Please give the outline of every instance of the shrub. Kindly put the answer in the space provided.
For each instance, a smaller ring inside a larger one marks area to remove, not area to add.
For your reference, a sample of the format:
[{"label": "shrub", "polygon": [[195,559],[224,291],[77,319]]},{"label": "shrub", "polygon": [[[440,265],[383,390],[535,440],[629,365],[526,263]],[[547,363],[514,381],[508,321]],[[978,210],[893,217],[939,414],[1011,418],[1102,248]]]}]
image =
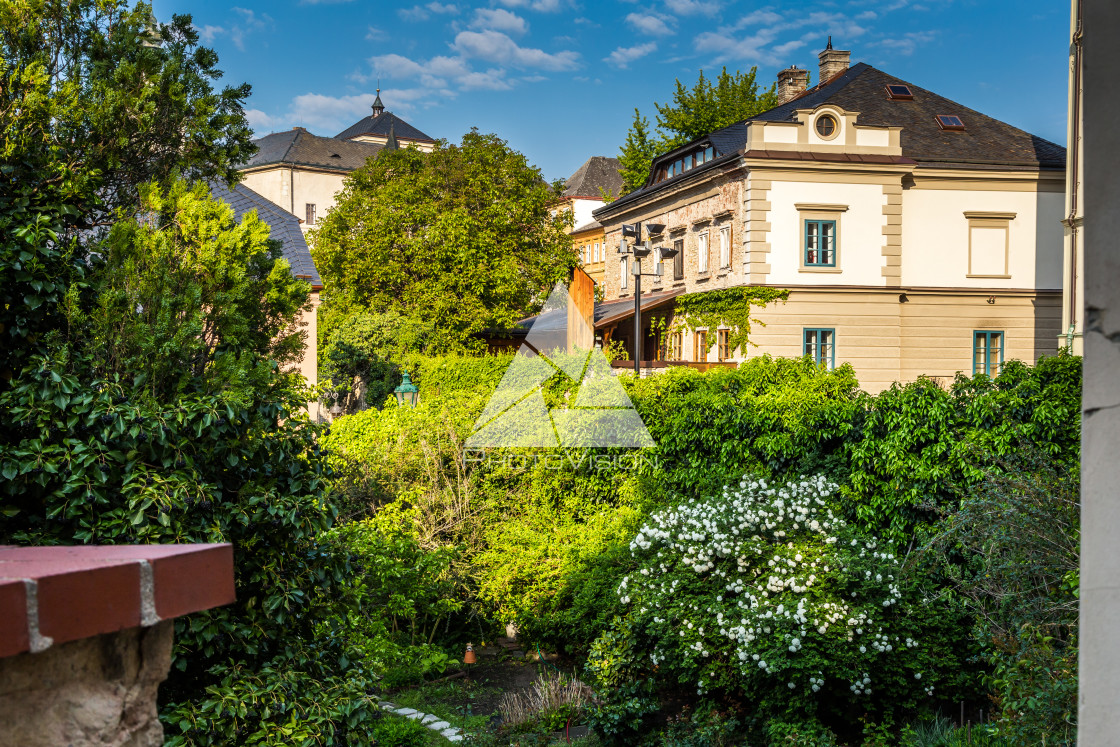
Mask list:
[{"label": "shrub", "polygon": [[385,716],[377,722],[373,732],[375,743],[379,747],[423,747],[429,744],[430,731],[415,720],[406,718],[400,718],[393,716]]},{"label": "shrub", "polygon": [[623,577],[616,592],[631,612],[622,630],[633,636],[628,650],[608,658],[599,647],[589,659],[588,668],[599,684],[613,685],[626,668],[656,667],[658,680],[691,684],[699,695],[721,691],[748,698],[763,718],[796,716],[809,723],[852,711],[883,715],[912,708],[941,688],[953,688],[965,665],[957,643],[963,631],[953,625],[953,611],[921,597],[901,572],[901,563],[890,546],[857,533],[838,516],[831,501],[838,486],[818,477],[769,486],[765,481],[746,478],[714,499],[689,501],[654,514],[630,544],[640,569]]}]

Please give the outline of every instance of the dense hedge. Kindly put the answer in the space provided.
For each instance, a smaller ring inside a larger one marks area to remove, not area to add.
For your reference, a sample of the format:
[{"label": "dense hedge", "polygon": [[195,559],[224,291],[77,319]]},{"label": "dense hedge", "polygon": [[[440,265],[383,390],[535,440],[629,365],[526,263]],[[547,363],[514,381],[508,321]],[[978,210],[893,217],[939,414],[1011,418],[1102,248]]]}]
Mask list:
[{"label": "dense hedge", "polygon": [[[949,702],[971,701],[996,685],[1008,704],[1029,702],[1024,692],[983,677],[1019,660],[1012,649],[993,660],[991,629],[980,625],[982,600],[966,593],[994,568],[969,550],[969,535],[933,545],[955,516],[1000,475],[1036,473],[1038,468],[1015,461],[1020,454],[1040,454],[1050,469],[1064,475],[1077,463],[1081,360],[1061,354],[1029,366],[1010,361],[998,379],[959,377],[947,388],[925,379],[872,396],[862,392],[849,366],[828,372],[805,360],[753,358],[736,369],[704,372],[681,368],[639,381],[626,374],[620,379],[658,445],[640,454],[610,448],[569,454],[566,462],[545,449],[492,450],[480,462],[463,458],[462,445],[504,371],[510,356],[430,359],[416,367],[422,402],[414,411],[390,406],[341,419],[326,442],[337,467],[348,474],[353,510],[412,511],[408,520],[427,546],[460,548],[450,572],[470,609],[494,626],[513,620],[531,642],[560,649],[587,665],[601,697],[596,728],[624,743],[656,738],[658,699],[684,697],[741,709],[737,722],[763,740],[839,738],[875,744],[896,738],[904,723]],[[720,626],[715,614],[729,568],[678,577],[664,554],[649,560],[633,542],[651,518],[684,505],[710,505],[718,515],[743,476],[779,483],[805,475],[834,486],[823,495],[846,542],[857,541],[860,553],[838,553],[829,564],[850,570],[819,574],[824,586],[839,591],[856,582],[851,571],[895,578],[899,608],[912,610],[879,625],[880,644],[914,649],[913,663],[870,672],[877,657],[793,631],[800,649],[815,646],[815,664],[786,653],[793,677],[741,678],[727,672],[737,654],[714,641],[704,644],[721,675],[708,678],[675,646],[685,604],[712,611],[707,636]],[[667,576],[690,589],[665,598],[680,619],[664,615],[665,631],[639,614],[622,581],[664,566]],[[1047,661],[1068,662],[1074,637],[1065,633],[1039,644],[1024,638],[1025,665],[1038,673]],[[1052,720],[1054,711],[1017,721],[1036,737]],[[567,383],[548,382],[545,401],[562,406]],[[1016,522],[1018,493],[1011,489],[1009,522]],[[850,680],[858,668],[881,687]],[[1046,679],[1052,692],[1063,691],[1065,680]],[[1058,616],[1039,623],[1051,632]],[[1068,563],[1045,557],[1042,564]]]}]

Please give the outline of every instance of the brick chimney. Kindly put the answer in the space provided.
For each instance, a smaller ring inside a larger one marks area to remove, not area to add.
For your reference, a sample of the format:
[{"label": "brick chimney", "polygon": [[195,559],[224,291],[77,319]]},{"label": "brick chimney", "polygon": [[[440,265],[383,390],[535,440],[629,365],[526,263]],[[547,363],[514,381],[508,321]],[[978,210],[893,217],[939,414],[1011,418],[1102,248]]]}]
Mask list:
[{"label": "brick chimney", "polygon": [[824,84],[837,75],[847,70],[850,64],[850,51],[834,50],[832,44],[831,36],[829,36],[827,48],[819,54],[819,84]]},{"label": "brick chimney", "polygon": [[809,71],[792,66],[778,73],[777,95],[779,106],[795,98],[805,91],[808,85]]}]

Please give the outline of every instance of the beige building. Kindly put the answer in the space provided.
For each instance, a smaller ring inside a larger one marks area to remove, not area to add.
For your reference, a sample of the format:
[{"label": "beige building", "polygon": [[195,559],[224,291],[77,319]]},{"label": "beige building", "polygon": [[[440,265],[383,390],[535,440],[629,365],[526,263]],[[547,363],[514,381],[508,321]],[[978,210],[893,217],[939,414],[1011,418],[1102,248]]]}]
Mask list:
[{"label": "beige building", "polygon": [[242,169],[243,183],[257,193],[297,217],[304,232],[314,227],[331,209],[347,175],[362,166],[384,148],[414,147],[429,153],[435,146],[434,140],[392,113],[384,110],[378,91],[370,114],[334,137],[317,136],[300,127],[280,133],[273,133],[253,141],[259,151]]},{"label": "beige building", "polygon": [[[1064,149],[862,63],[849,67],[849,53],[830,48],[820,54],[820,85],[806,91],[807,71],[793,67],[779,73],[779,107],[708,135],[655,159],[646,186],[594,211],[608,246],[618,247],[622,225],[640,222],[666,226],[654,243],[679,250],[673,260],[663,262],[661,278],[643,277],[642,288],[661,310],[643,314],[644,352],[696,362],[740,361],[753,355],[810,356],[828,366],[852,363],[864,388],[872,392],[923,375],[951,378],[958,372],[996,374],[1006,359],[1029,361],[1056,350],[1061,316]],[[790,300],[759,310],[750,350],[727,350],[725,330],[686,330],[656,341],[648,324],[677,295],[744,285],[789,289]],[[633,298],[632,261],[611,252],[605,272],[606,300]],[[600,329],[632,347],[632,315]]]}]

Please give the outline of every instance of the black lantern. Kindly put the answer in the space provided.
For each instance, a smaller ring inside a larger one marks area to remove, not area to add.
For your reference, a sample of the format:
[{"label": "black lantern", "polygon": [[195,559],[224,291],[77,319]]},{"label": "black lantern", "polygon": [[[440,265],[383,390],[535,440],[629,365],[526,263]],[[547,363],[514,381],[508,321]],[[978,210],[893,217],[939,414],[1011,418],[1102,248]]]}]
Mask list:
[{"label": "black lantern", "polygon": [[418,395],[418,388],[411,383],[410,376],[408,372],[404,370],[401,385],[394,389],[394,393],[400,406],[414,407],[417,401]]}]

